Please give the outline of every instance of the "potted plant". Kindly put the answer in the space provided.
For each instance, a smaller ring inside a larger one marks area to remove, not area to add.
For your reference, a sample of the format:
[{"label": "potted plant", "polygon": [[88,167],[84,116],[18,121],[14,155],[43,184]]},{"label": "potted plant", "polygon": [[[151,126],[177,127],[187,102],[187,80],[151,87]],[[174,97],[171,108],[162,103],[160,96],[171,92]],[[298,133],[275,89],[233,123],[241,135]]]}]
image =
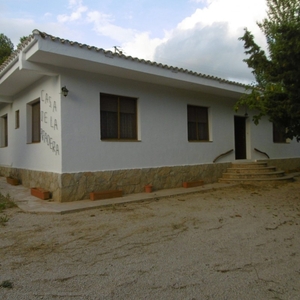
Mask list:
[{"label": "potted plant", "polygon": [[51,198],[50,192],[42,188],[34,187],[35,188],[31,188],[31,195],[41,199],[43,200],[47,200]]},{"label": "potted plant", "polygon": [[7,177],[6,176],[7,183],[13,185],[19,185],[19,180],[15,178],[14,178],[11,176]]},{"label": "potted plant", "polygon": [[146,193],[151,193],[152,191],[153,186],[150,184],[149,184],[145,186],[144,189]]}]

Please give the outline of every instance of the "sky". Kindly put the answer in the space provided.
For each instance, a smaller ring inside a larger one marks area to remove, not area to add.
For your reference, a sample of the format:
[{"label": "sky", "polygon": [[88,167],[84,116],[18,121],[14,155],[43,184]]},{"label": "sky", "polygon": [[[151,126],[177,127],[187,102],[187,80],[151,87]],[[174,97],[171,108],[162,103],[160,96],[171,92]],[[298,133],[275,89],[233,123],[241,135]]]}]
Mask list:
[{"label": "sky", "polygon": [[243,60],[247,57],[244,53],[243,42],[237,39],[244,34],[244,28],[248,28],[254,35],[256,43],[266,49],[265,38],[256,23],[262,21],[266,16],[266,0],[97,0],[53,0],[49,1],[33,0],[0,0],[0,32],[6,35],[16,47],[19,42],[20,37],[27,36],[35,29],[57,37],[113,51],[115,45],[126,55],[190,70],[204,74],[244,83],[249,83],[254,81],[251,71]]}]

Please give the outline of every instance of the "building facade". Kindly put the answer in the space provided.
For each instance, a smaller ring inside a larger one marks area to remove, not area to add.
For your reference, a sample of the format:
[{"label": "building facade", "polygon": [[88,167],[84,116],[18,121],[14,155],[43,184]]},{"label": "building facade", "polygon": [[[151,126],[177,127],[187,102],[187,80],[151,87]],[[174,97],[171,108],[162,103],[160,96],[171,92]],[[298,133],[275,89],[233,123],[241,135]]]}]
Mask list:
[{"label": "building facade", "polygon": [[[54,200],[59,202],[87,199],[92,191],[122,189],[124,193],[142,192],[145,184],[152,184],[155,190],[182,186],[182,182],[201,179],[208,183],[217,181],[233,160],[266,160],[266,153],[273,163],[286,170],[300,168],[300,145],[295,141],[281,140],[269,120],[263,119],[257,127],[251,120],[251,113],[243,108],[236,113],[233,109],[234,104],[245,91],[244,85],[184,70],[134,58],[60,39],[35,30],[29,39],[0,68],[0,124],[1,128],[0,171],[2,176],[10,175],[19,179],[26,187],[42,187],[50,191]],[[64,86],[68,91],[68,95],[64,96]]]}]

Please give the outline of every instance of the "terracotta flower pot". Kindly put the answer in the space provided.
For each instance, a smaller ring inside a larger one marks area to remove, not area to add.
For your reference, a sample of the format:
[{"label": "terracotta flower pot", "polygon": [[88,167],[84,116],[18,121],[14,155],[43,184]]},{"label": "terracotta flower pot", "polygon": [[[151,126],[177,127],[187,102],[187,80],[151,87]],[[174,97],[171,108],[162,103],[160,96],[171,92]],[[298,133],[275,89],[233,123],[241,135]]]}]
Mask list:
[{"label": "terracotta flower pot", "polygon": [[46,190],[41,188],[38,188],[34,187],[36,188],[31,188],[31,195],[41,199],[43,200],[47,200],[50,199],[50,192]]},{"label": "terracotta flower pot", "polygon": [[151,193],[152,191],[153,186],[151,185],[146,185],[144,188],[146,193]]},{"label": "terracotta flower pot", "polygon": [[19,185],[19,180],[15,178],[10,177],[6,177],[7,183],[13,185]]}]

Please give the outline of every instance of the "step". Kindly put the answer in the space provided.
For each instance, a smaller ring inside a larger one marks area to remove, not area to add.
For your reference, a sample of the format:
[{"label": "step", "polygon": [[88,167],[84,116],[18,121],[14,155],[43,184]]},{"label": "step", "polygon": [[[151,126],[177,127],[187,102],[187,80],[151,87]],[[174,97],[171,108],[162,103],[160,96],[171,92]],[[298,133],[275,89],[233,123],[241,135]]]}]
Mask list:
[{"label": "step", "polygon": [[246,161],[248,162],[233,162],[231,165],[219,180],[219,182],[236,183],[263,183],[288,182],[294,180],[293,176],[285,175],[285,172],[281,170],[276,170],[276,167],[268,166],[267,162],[252,162]]},{"label": "step", "polygon": [[290,182],[294,181],[294,177],[290,175],[285,175],[285,176],[273,178],[259,178],[261,179],[253,178],[247,178],[249,179],[239,178],[234,179],[226,178],[220,178],[218,182],[223,183],[248,183],[259,184],[268,184],[283,183]]},{"label": "step", "polygon": [[267,178],[273,178],[282,177],[285,175],[284,171],[275,171],[273,172],[255,173],[231,173],[229,172],[223,173],[223,178],[240,179],[252,179],[258,178],[256,179]]},{"label": "step", "polygon": [[251,168],[229,168],[227,169],[227,173],[235,173],[239,174],[242,173],[259,173],[272,172],[276,171],[276,167],[270,166],[271,167],[267,167]]},{"label": "step", "polygon": [[267,162],[243,162],[245,163],[241,162],[233,162],[232,164],[232,168],[259,168],[266,167],[268,166]]}]

